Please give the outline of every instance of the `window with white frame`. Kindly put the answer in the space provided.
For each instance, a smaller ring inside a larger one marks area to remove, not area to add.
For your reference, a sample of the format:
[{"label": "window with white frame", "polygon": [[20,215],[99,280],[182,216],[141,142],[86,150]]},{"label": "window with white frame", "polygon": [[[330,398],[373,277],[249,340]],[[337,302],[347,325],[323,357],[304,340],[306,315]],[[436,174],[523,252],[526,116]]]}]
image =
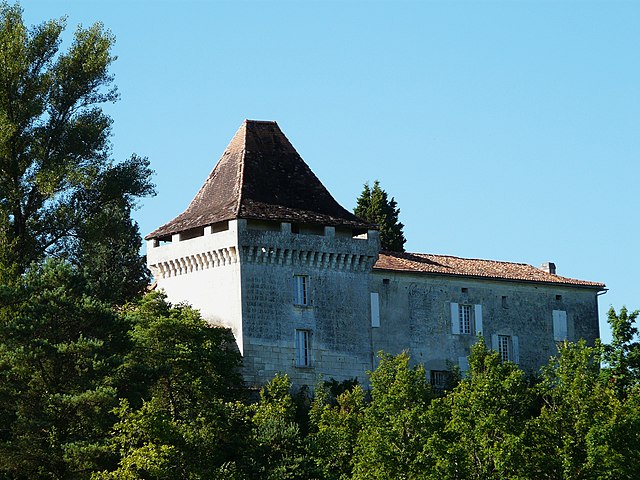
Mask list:
[{"label": "window with white frame", "polygon": [[482,325],[482,305],[478,304],[465,304],[451,303],[451,319],[452,333],[459,335],[477,335],[481,334],[483,330]]},{"label": "window with white frame", "polygon": [[497,334],[498,333],[491,335],[492,343],[492,349],[497,352],[498,352],[501,362],[505,362],[509,361],[514,363],[519,364],[519,337],[516,335],[511,335]]},{"label": "window with white frame", "polygon": [[498,335],[498,351],[500,358],[503,363],[511,361],[512,357],[511,350],[511,337],[506,335]]},{"label": "window with white frame", "polygon": [[293,279],[294,295],[294,305],[305,306],[309,305],[308,289],[309,283],[309,277],[306,275],[294,275]]},{"label": "window with white frame", "polygon": [[295,329],[295,363],[297,367],[308,367],[311,365],[310,356],[310,331],[303,329]]},{"label": "window with white frame", "polygon": [[459,304],[459,324],[460,334],[472,334],[472,305]]}]

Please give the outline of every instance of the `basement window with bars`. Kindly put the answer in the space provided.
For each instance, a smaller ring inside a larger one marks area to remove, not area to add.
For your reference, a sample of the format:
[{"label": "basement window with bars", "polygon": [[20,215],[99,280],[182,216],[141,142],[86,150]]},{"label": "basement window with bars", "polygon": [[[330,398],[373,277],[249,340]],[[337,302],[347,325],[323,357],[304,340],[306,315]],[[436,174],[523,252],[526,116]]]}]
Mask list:
[{"label": "basement window with bars", "polygon": [[309,277],[306,275],[294,275],[293,279],[294,297],[294,305],[301,306],[305,306],[309,305],[308,289],[309,283]]},{"label": "basement window with bars", "polygon": [[430,370],[430,383],[433,389],[438,392],[444,391],[449,383],[450,375],[449,371],[443,370]]},{"label": "basement window with bars", "polygon": [[303,368],[311,366],[310,355],[310,330],[300,329],[295,329],[295,363],[296,367],[303,367]]}]

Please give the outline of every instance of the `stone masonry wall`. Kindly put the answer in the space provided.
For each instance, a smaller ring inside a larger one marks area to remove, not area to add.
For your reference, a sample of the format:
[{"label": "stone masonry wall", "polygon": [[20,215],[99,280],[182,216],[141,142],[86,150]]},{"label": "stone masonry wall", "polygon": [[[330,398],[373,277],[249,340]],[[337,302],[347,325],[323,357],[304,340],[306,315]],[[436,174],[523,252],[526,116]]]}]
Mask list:
[{"label": "stone masonry wall", "polygon": [[599,335],[597,297],[595,289],[516,282],[399,273],[376,270],[371,276],[371,291],[379,293],[380,311],[380,327],[372,329],[373,349],[395,354],[408,349],[413,360],[424,364],[427,370],[446,370],[452,365],[462,365],[476,339],[475,335],[453,334],[451,304],[481,305],[482,331],[487,346],[491,347],[498,334],[517,338],[518,360],[521,367],[532,373],[548,362],[549,357],[557,353],[557,346],[554,340],[553,310],[566,311],[568,341],[575,341],[583,337],[591,345]]},{"label": "stone masonry wall", "polygon": [[[284,224],[281,232],[248,230],[241,232],[240,237],[245,378],[249,384],[261,384],[273,377],[277,372],[287,373],[296,385],[314,385],[320,378],[341,380],[357,377],[362,380],[366,371],[371,369],[372,363],[369,315],[369,276],[379,248],[377,232],[370,232],[370,239],[336,237],[333,227],[326,227],[323,235],[291,234],[289,224]],[[307,330],[310,334],[310,366],[296,367],[295,329]],[[308,305],[294,305],[294,275],[307,275]]]}]

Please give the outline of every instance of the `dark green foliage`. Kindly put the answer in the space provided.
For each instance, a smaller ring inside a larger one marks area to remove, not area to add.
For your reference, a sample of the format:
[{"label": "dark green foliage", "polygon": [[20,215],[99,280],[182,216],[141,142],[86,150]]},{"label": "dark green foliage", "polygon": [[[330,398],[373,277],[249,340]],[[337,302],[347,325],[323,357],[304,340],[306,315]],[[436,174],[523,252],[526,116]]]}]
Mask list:
[{"label": "dark green foliage", "polygon": [[[108,70],[114,58],[110,52],[115,38],[99,24],[76,30],[73,43],[66,52],[60,52],[60,37],[65,27],[65,20],[51,20],[30,29],[23,24],[21,7],[2,2],[0,6],[0,56],[3,60],[0,76],[0,222],[3,228],[1,260],[23,273],[33,261],[38,262],[48,255],[63,256],[85,262],[94,253],[104,256],[114,255],[113,268],[102,282],[113,294],[110,300],[121,301],[139,290],[139,278],[147,276],[141,258],[133,259],[129,250],[140,244],[129,215],[137,197],[153,193],[148,162],[135,156],[119,165],[109,159],[111,120],[101,109],[101,103],[117,101],[117,94]],[[94,265],[87,261],[82,268],[105,268],[105,261],[97,258]],[[131,274],[134,279],[126,279],[122,287],[113,281],[121,274]]]},{"label": "dark green foliage", "polygon": [[358,377],[345,380],[340,382],[332,378],[330,380],[322,382],[320,387],[322,391],[328,391],[332,399],[336,399],[343,393],[353,390],[355,386],[359,385]]},{"label": "dark green foliage", "polygon": [[113,429],[112,450],[120,455],[118,469],[103,472],[95,478],[210,478],[211,473],[226,463],[236,460],[248,437],[249,428],[244,420],[244,407],[231,403],[241,393],[240,358],[233,336],[228,329],[210,327],[195,310],[183,305],[170,306],[162,294],[153,292],[126,308],[123,315],[131,326],[130,335],[132,344],[119,371],[119,377],[128,400],[122,400],[116,412],[119,420]]},{"label": "dark green foliage", "polygon": [[331,479],[349,479],[354,466],[356,442],[364,424],[364,416],[366,409],[365,393],[359,385],[353,384],[350,389],[346,389],[336,397],[332,397],[330,389],[320,387],[317,391],[310,414],[312,429],[309,438],[310,452],[315,461],[322,478]]},{"label": "dark green foliage", "polygon": [[119,466],[111,471],[104,471],[96,478],[210,478],[211,472],[236,459],[249,437],[249,428],[245,420],[245,407],[232,402],[239,396],[241,381],[239,373],[240,359],[233,336],[228,329],[210,327],[195,310],[183,305],[170,306],[161,293],[150,293],[135,304],[128,305],[123,315],[132,327],[130,331],[131,346],[119,371],[122,392],[128,399],[122,400],[116,411],[118,422],[113,428],[112,451],[120,456]]},{"label": "dark green foliage", "polygon": [[153,291],[134,304],[128,305],[123,314],[132,327],[130,332],[132,347],[127,355],[123,366],[124,378],[133,378],[137,381],[127,380],[129,385],[140,385],[142,391],[129,399],[135,404],[139,404],[141,399],[155,397],[177,420],[183,415],[191,415],[191,410],[215,397],[226,400],[234,400],[241,387],[242,381],[239,373],[240,357],[233,335],[229,329],[209,327],[197,311],[185,305],[173,306],[167,303],[164,295]]},{"label": "dark green foliage", "polygon": [[67,264],[51,261],[28,272],[12,287],[4,286],[0,318],[0,472],[15,478],[84,478],[84,472],[110,461],[106,445],[109,430],[115,418],[110,412],[118,403],[113,373],[119,366],[128,347],[127,326],[107,305],[87,295],[85,280]]},{"label": "dark green foliage", "polygon": [[128,162],[114,166],[99,177],[93,185],[78,194],[84,206],[81,219],[72,232],[72,239],[67,240],[65,254],[85,275],[92,295],[119,306],[133,299],[144,290],[149,283],[149,274],[144,258],[139,255],[142,241],[137,224],[131,219],[131,211],[135,203],[135,195],[152,194],[148,180],[151,173],[146,159],[134,156]]},{"label": "dark green foliage", "polygon": [[400,211],[394,198],[389,199],[386,191],[381,188],[378,180],[376,180],[372,188],[366,183],[354,209],[354,214],[367,222],[378,225],[380,230],[381,249],[390,251],[403,252],[406,240],[404,236],[403,229],[404,225],[399,220],[399,215]]}]

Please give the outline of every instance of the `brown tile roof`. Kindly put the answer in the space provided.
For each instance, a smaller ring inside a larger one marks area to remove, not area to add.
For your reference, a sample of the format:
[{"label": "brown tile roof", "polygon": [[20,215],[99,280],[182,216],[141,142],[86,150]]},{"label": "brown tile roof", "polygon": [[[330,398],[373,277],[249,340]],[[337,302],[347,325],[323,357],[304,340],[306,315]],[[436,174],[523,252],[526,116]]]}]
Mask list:
[{"label": "brown tile roof", "polygon": [[551,274],[528,264],[476,259],[469,259],[443,255],[387,252],[381,252],[373,269],[405,272],[434,274],[442,274],[469,277],[477,277],[502,280],[510,280],[558,284],[604,289],[606,285],[602,283],[579,280]]},{"label": "brown tile roof", "polygon": [[169,222],[147,235],[146,239],[163,237],[182,231],[236,218],[255,219],[364,228],[373,228],[339,205],[303,160],[275,122],[245,120],[236,133],[202,187],[185,211]]}]

